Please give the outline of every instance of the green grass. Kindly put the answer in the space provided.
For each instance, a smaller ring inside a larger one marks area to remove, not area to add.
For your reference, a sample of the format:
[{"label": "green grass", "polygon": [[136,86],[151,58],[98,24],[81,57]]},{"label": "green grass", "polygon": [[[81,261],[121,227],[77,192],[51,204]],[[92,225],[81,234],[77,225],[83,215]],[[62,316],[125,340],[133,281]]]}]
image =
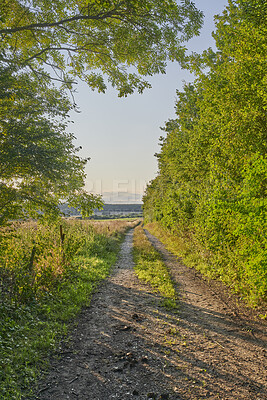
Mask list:
[{"label": "green grass", "polygon": [[[4,287],[12,277],[12,265],[9,266],[10,277],[7,276],[7,270],[3,268],[2,262],[0,272],[0,289],[2,296],[0,303],[0,314],[1,318],[0,333],[0,400],[14,400],[31,399],[33,388],[42,371],[48,366],[48,356],[59,346],[62,339],[67,334],[69,324],[84,306],[89,304],[91,296],[98,283],[108,275],[116,260],[125,229],[134,223],[125,222],[116,227],[112,225],[108,226],[102,223],[88,229],[87,225],[82,228],[79,221],[73,228],[79,237],[76,241],[75,251],[70,258],[70,243],[66,242],[66,249],[69,259],[65,266],[61,268],[59,277],[56,263],[57,274],[53,275],[53,264],[49,265],[49,274],[44,274],[39,280],[38,290],[31,291],[32,287],[24,290],[24,294],[21,298],[18,291],[14,291],[14,285],[10,283],[10,291]],[[47,264],[53,261],[49,255],[49,248],[45,246],[45,239],[41,244],[47,254]],[[40,266],[36,259],[35,272],[40,273]],[[39,261],[43,264],[44,253]],[[43,236],[49,236],[46,229]],[[25,298],[25,293],[30,293],[29,297]],[[50,282],[54,276],[54,285]],[[21,283],[26,287],[25,280]],[[16,276],[17,281],[21,275]],[[24,238],[21,243],[25,243]]]},{"label": "green grass", "polygon": [[209,279],[214,279],[218,278],[218,274],[216,270],[212,266],[210,262],[210,255],[208,251],[204,251],[203,249],[199,247],[197,243],[194,239],[193,235],[185,234],[181,232],[177,234],[172,233],[158,223],[155,222],[146,224],[145,227],[149,232],[160,240],[166,247],[169,251],[177,256],[182,258],[185,265],[190,268],[194,268],[200,272],[204,275]]},{"label": "green grass", "polygon": [[162,260],[161,254],[157,252],[147,238],[141,226],[139,226],[135,228],[134,237],[134,246],[133,253],[135,265],[135,272],[140,280],[142,280],[151,285],[155,291],[159,292],[163,297],[162,305],[168,309],[172,309],[177,308],[177,303],[176,301],[177,297],[173,282],[170,276],[168,269]]},{"label": "green grass", "polygon": [[[261,313],[262,310],[266,310],[266,301],[259,297],[259,293],[255,288],[255,294],[246,284],[246,280],[242,278],[242,275],[235,263],[235,255],[232,251],[227,261],[225,256],[218,253],[213,254],[212,252],[204,249],[194,237],[194,235],[180,231],[180,232],[173,233],[156,222],[145,224],[145,228],[162,242],[170,252],[183,259],[183,263],[189,268],[193,268],[198,271],[209,280],[210,279],[221,281],[233,293],[238,295],[240,300],[241,300],[249,307],[256,309]],[[227,267],[227,262],[232,256],[232,266]],[[260,318],[265,315],[265,311],[263,314],[259,314]],[[264,281],[264,277],[262,277],[262,281]]]}]

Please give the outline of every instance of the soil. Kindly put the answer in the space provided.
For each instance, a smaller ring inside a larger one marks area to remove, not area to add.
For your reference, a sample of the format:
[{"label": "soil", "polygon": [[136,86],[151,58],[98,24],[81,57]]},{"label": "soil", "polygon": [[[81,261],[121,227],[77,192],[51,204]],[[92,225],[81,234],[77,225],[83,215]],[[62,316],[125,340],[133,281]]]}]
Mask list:
[{"label": "soil", "polygon": [[104,400],[115,399],[126,400],[130,399],[143,400],[148,399],[187,400],[214,399],[225,400],[267,400],[266,375],[266,322],[256,317],[257,313],[236,302],[236,298],[217,282],[208,282],[192,269],[185,268],[181,260],[170,254],[158,240],[147,232],[149,238],[154,246],[161,252],[176,285],[179,299],[178,309],[167,310],[162,304],[162,298],[152,290],[150,286],[139,281],[133,271],[132,248],[132,229],[127,235],[122,247],[119,259],[111,275],[100,286],[92,298],[91,305],[81,313],[69,339],[51,361],[51,370],[40,384],[36,398],[42,400]]}]

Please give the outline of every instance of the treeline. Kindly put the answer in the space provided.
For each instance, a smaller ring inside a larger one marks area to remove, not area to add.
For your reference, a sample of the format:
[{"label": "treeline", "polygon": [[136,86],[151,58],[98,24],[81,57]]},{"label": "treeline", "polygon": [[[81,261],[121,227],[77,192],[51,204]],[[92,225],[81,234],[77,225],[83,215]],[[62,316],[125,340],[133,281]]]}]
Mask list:
[{"label": "treeline", "polygon": [[222,15],[216,17],[216,30],[213,35],[216,41],[217,51],[209,49],[201,55],[194,54],[190,58],[190,68],[196,75],[195,82],[184,85],[184,92],[177,92],[176,119],[168,121],[163,129],[166,135],[161,138],[161,151],[157,155],[159,167],[159,175],[149,184],[144,197],[144,213],[146,222],[157,221],[173,233],[177,233],[190,243],[205,264],[207,274],[220,278],[246,297],[250,302],[255,304],[266,298],[267,241],[266,237],[267,219],[266,206],[267,160],[266,156],[267,138],[267,6],[266,0],[231,0]]},{"label": "treeline", "polygon": [[81,157],[81,147],[76,145],[74,136],[70,131],[70,113],[77,108],[74,95],[77,82],[81,80],[87,83],[88,88],[104,93],[108,87],[113,87],[121,98],[136,92],[141,93],[151,86],[146,77],[159,73],[165,73],[167,60],[184,62],[184,42],[196,35],[202,24],[202,13],[198,11],[192,2],[186,1],[179,5],[173,0],[163,3],[158,0],[122,0],[106,1],[56,0],[52,2],[40,0],[0,0],[0,227],[6,225],[11,220],[31,217],[37,219],[54,220],[59,217],[60,212],[58,204],[67,202],[71,206],[79,209],[83,216],[90,216],[95,208],[101,208],[103,204],[100,196],[86,192],[85,187],[86,178],[85,167],[89,157]]},{"label": "treeline", "polygon": [[[134,204],[130,203],[128,204],[125,203],[121,204],[104,204],[100,212],[97,208],[92,211],[97,212],[103,213],[122,212],[126,212],[142,214],[142,205],[140,204]],[[65,204],[61,204],[59,207],[61,212],[67,216],[74,215],[81,215],[81,214],[78,209],[71,207],[70,208],[66,202]]]}]

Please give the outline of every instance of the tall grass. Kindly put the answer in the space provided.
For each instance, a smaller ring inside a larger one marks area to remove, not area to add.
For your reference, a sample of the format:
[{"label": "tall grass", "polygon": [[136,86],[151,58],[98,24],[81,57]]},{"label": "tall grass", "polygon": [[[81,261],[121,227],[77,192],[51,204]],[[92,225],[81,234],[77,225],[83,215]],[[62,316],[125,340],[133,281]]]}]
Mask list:
[{"label": "tall grass", "polygon": [[[69,321],[73,319],[84,305],[89,304],[91,295],[98,282],[107,276],[116,260],[121,240],[125,231],[130,227],[134,226],[135,222],[113,220],[108,222],[102,221],[93,222],[81,221],[63,221],[53,226],[42,226],[32,222],[14,224],[1,232],[0,241],[0,290],[1,294],[0,307],[1,324],[0,329],[0,399],[7,400],[30,399],[32,388],[42,368],[47,364],[48,354],[59,345],[59,340],[67,333]],[[60,235],[60,223],[62,226]]]}]

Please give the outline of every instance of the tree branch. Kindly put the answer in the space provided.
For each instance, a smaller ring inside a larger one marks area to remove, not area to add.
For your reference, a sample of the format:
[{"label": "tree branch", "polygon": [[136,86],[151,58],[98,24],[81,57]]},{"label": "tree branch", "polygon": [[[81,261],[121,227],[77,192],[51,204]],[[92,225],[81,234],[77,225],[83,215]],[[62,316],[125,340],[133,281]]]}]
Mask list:
[{"label": "tree branch", "polygon": [[41,71],[34,69],[30,64],[26,66],[33,72],[34,76],[35,74],[38,78],[38,75],[44,77],[44,78],[48,78],[50,80],[56,81],[67,84],[77,84],[77,82],[75,81],[66,81],[63,79],[58,79],[47,74]]},{"label": "tree branch", "polygon": [[57,27],[71,22],[83,20],[104,20],[108,18],[117,18],[121,15],[120,14],[115,12],[115,13],[111,11],[105,13],[99,14],[95,16],[83,15],[78,15],[58,21],[53,22],[35,23],[23,26],[22,26],[11,28],[0,29],[0,34],[14,33],[17,32],[28,30],[32,30],[38,28],[46,28]]}]

